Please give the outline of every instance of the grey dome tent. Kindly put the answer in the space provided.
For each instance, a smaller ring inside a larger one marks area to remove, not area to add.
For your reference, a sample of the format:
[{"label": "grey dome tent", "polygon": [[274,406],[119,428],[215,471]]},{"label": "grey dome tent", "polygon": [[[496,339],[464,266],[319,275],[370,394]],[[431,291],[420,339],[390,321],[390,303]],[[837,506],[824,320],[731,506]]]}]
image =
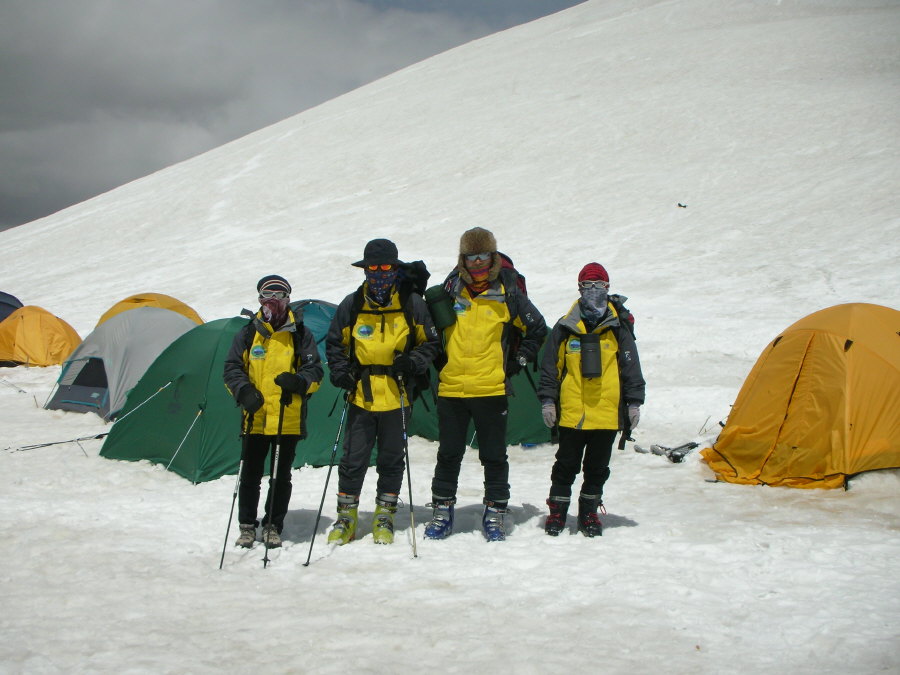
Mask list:
[{"label": "grey dome tent", "polygon": [[64,363],[55,391],[47,402],[44,408],[78,412],[94,412],[106,420],[114,418],[125,402],[127,393],[137,382],[163,350],[180,336],[196,326],[195,322],[174,311],[152,307],[143,307],[116,315],[97,327],[81,344]]}]

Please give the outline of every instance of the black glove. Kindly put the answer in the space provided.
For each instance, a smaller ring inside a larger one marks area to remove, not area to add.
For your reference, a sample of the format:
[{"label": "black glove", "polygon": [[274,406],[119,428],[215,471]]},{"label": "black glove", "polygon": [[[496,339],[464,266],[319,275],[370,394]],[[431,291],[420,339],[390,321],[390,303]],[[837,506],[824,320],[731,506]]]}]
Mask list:
[{"label": "black glove", "polygon": [[330,376],[331,382],[334,386],[345,390],[352,391],[356,388],[357,380],[356,376],[351,371],[336,372],[338,373],[332,372]]},{"label": "black glove", "polygon": [[285,391],[290,393],[294,393],[302,395],[306,393],[308,386],[306,380],[294,373],[288,372],[283,372],[274,378],[275,384],[279,386]]},{"label": "black glove", "polygon": [[405,380],[409,380],[415,375],[416,369],[416,365],[412,358],[407,353],[401,353],[394,358],[392,369],[394,374],[402,376]]},{"label": "black glove", "polygon": [[242,388],[238,396],[238,403],[247,413],[252,415],[260,409],[264,404],[264,399],[262,395],[256,387],[251,384]]},{"label": "black glove", "polygon": [[507,369],[506,371],[507,377],[512,377],[519,373],[527,364],[527,359],[523,355],[519,354],[514,359],[510,359],[507,365]]}]

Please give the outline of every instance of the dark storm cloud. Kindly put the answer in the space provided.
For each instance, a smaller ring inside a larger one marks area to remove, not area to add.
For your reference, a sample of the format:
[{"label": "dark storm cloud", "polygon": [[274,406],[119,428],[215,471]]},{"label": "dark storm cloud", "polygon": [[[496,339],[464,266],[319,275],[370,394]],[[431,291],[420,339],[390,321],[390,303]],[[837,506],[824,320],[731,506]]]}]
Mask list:
[{"label": "dark storm cloud", "polygon": [[0,6],[0,187],[0,229],[33,220],[278,121],[405,66],[462,43],[576,4],[581,0],[255,0],[5,0]]}]

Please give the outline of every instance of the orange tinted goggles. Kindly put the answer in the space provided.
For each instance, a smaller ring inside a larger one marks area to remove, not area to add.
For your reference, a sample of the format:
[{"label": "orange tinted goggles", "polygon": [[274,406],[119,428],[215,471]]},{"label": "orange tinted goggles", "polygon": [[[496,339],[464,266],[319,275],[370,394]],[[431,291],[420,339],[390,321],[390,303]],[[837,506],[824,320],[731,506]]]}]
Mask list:
[{"label": "orange tinted goggles", "polygon": [[370,271],[375,271],[379,270],[384,271],[389,271],[393,269],[395,265],[389,264],[381,264],[379,265],[367,265],[366,268]]}]

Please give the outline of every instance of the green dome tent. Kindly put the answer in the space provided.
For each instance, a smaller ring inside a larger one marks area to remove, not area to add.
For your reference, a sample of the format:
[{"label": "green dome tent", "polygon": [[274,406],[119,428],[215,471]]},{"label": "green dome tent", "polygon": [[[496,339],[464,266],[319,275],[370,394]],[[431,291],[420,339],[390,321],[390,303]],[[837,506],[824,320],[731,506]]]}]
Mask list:
[{"label": "green dome tent", "polygon": [[[247,321],[246,316],[215,320],[195,327],[177,339],[156,359],[128,396],[125,405],[104,444],[100,455],[111,459],[146,460],[161,464],[195,483],[213,480],[223,475],[237,473],[241,451],[240,435],[241,413],[223,384],[224,361],[236,333]],[[329,384],[327,373],[321,387],[309,400],[308,437],[298,445],[294,466],[329,464],[340,416],[339,408],[329,415],[340,393]],[[294,311],[302,308],[304,324],[314,333],[324,362],[324,339],[336,305],[322,301],[305,300],[291,304]]]}]

